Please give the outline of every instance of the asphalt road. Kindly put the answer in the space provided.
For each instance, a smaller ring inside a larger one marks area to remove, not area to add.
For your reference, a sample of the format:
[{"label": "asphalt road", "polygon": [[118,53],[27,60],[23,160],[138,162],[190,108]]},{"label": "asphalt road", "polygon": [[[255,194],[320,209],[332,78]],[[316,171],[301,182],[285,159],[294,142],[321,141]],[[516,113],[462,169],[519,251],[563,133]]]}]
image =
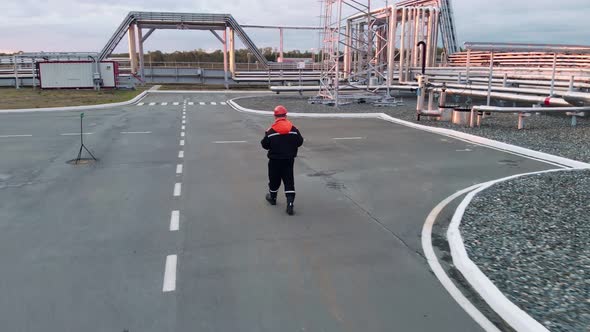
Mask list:
[{"label": "asphalt road", "polygon": [[[79,136],[79,112],[0,114],[0,295],[0,330],[15,331],[468,331],[481,330],[450,297],[431,272],[422,254],[419,235],[426,215],[441,199],[475,183],[519,173],[553,167],[524,158],[376,120],[294,119],[306,140],[296,164],[296,216],[286,216],[282,193],[277,207],[268,206],[263,197],[266,190],[266,157],[258,143],[271,118],[235,112],[221,103],[229,97],[223,94],[151,95],[138,106],[85,112],[85,143],[100,160],[94,165],[74,166],[65,163],[78,154]],[[170,231],[174,211],[179,211],[178,230]]]}]

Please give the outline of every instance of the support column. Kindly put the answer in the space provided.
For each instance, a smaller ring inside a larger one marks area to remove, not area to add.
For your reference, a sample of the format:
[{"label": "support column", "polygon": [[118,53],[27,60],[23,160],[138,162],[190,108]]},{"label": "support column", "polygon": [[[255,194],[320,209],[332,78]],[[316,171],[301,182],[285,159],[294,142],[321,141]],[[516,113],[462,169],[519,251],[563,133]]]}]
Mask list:
[{"label": "support column", "polygon": [[14,69],[15,83],[15,87],[16,89],[20,89],[19,80],[19,69],[17,60],[18,60],[17,56],[15,54],[13,58],[14,64]]},{"label": "support column", "polygon": [[223,32],[223,42],[222,40],[223,45],[223,49],[224,69],[224,84],[226,89],[230,88],[229,87],[228,78],[228,54],[227,39],[227,27],[226,27]]},{"label": "support column", "polygon": [[433,11],[433,17],[432,32],[433,36],[432,41],[432,45],[431,62],[433,66],[437,65],[438,43],[439,20],[439,12],[437,8],[436,7]]},{"label": "support column", "polygon": [[490,59],[489,76],[488,87],[487,102],[487,106],[490,106],[491,102],[491,95],[492,85],[493,73],[494,57],[494,53],[492,50],[490,53]]},{"label": "support column", "polygon": [[418,7],[415,11],[414,18],[415,21],[413,26],[414,30],[414,38],[412,48],[413,52],[412,53],[412,57],[411,66],[413,67],[417,67],[418,65],[419,50],[417,45],[419,41],[420,36],[419,35],[422,9]]},{"label": "support column", "polygon": [[408,38],[406,56],[406,64],[404,82],[410,80],[410,69],[412,65],[411,58],[412,60],[412,55],[415,43],[413,46],[412,44],[414,41],[414,19],[416,19],[416,8],[411,8],[409,12],[408,21]]},{"label": "support column", "polygon": [[280,38],[280,46],[279,50],[280,58],[279,62],[281,62],[282,63],[284,58],[283,45],[283,29],[281,28],[279,28]]},{"label": "support column", "polygon": [[137,66],[136,35],[136,27],[135,23],[131,23],[128,29],[128,37],[129,51],[129,55],[131,71],[134,74],[136,74],[138,70],[137,71],[138,64]]},{"label": "support column", "polygon": [[387,65],[388,75],[388,86],[391,86],[394,78],[395,54],[397,21],[397,8],[392,5],[389,19],[388,38],[387,54],[388,58],[387,60],[388,66]]},{"label": "support column", "polygon": [[406,18],[407,8],[402,8],[402,19],[400,28],[401,28],[400,44],[400,48],[399,71],[399,81],[400,83],[404,81],[403,73],[404,71],[405,48],[405,41],[406,35],[405,37],[406,31]]},{"label": "support column", "polygon": [[344,46],[344,79],[348,79],[351,69],[351,58],[352,60],[351,53],[352,38],[351,34],[352,32],[351,25],[351,21],[347,20],[346,27],[346,34],[345,39],[346,37],[346,42]]},{"label": "support column", "polygon": [[229,69],[233,78],[233,75],[235,75],[236,68],[235,59],[235,32],[233,28],[229,28]]},{"label": "support column", "polygon": [[427,68],[432,66],[432,61],[431,57],[432,51],[432,41],[433,27],[432,29],[433,21],[433,11],[432,9],[428,9],[425,11],[429,14],[428,15],[425,19],[427,23],[426,50],[427,48],[426,55],[426,64]]},{"label": "support column", "polygon": [[556,72],[557,57],[557,53],[554,53],[553,56],[552,76],[551,82],[550,93],[550,97],[554,97],[555,80]]},{"label": "support column", "polygon": [[141,26],[137,26],[137,39],[138,43],[139,59],[139,71],[142,83],[142,85],[144,84],[145,80],[144,57],[143,42],[143,34]]},{"label": "support column", "polygon": [[471,53],[471,49],[468,49],[467,51],[466,74],[466,84],[469,84],[470,80],[470,69]]},{"label": "support column", "polygon": [[384,35],[381,29],[380,29],[375,32],[376,39],[375,37],[376,45],[376,53],[374,57],[376,61],[376,68],[379,68],[379,71],[381,71],[380,67],[382,63],[383,53],[382,46],[383,48],[383,35]]}]

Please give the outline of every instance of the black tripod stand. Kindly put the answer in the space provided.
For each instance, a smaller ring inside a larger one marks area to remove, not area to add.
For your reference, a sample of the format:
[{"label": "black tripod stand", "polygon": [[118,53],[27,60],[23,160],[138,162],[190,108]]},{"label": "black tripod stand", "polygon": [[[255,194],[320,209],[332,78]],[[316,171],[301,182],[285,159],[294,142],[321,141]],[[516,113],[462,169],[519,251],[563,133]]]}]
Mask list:
[{"label": "black tripod stand", "polygon": [[82,155],[82,151],[83,149],[87,151],[88,153],[92,158],[92,159],[96,161],[97,160],[94,156],[87,148],[84,144],[83,137],[83,123],[84,113],[81,113],[80,116],[80,136],[81,144],[78,155],[75,161],[75,164],[79,164],[78,163],[81,159]]}]

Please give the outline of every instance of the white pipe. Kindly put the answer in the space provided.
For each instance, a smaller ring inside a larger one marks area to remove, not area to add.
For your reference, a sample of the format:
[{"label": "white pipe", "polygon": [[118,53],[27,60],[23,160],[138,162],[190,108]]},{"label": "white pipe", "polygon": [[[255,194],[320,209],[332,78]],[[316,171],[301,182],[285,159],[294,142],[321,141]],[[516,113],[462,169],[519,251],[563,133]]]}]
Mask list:
[{"label": "white pipe", "polygon": [[434,9],[435,17],[435,21],[433,27],[433,36],[434,34],[433,43],[433,52],[432,57],[433,61],[432,64],[433,66],[437,66],[438,44],[439,40],[440,20],[440,10],[437,8]]},{"label": "white pipe", "polygon": [[400,83],[405,81],[403,76],[404,76],[404,68],[405,46],[405,41],[406,19],[406,14],[408,9],[404,7],[402,10],[401,32],[400,45],[400,50],[399,71],[399,79],[398,79]]},{"label": "white pipe", "polygon": [[133,74],[137,73],[137,63],[136,42],[136,27],[135,23],[131,23],[129,26],[128,31],[128,37],[129,57],[131,65],[131,71]]},{"label": "white pipe", "polygon": [[489,112],[512,113],[520,112],[541,113],[546,113],[557,112],[555,113],[564,112],[581,112],[590,111],[590,106],[582,107],[506,107],[488,106],[472,106],[475,111]]},{"label": "white pipe", "polygon": [[[496,99],[505,100],[527,102],[537,104],[543,104],[546,106],[573,106],[562,98],[554,98],[534,96],[522,95],[511,93],[506,93],[492,92],[491,97]],[[483,91],[469,91],[465,89],[447,89],[448,94],[462,95],[480,97],[487,97],[487,92]],[[440,92],[442,88],[435,88],[434,91]]]},{"label": "white pipe", "polygon": [[394,77],[395,61],[395,51],[397,27],[397,10],[393,5],[390,9],[389,25],[388,36],[388,46],[387,50],[388,60],[388,64],[387,68],[388,72],[388,86],[391,86]]},{"label": "white pipe", "polygon": [[344,50],[344,78],[347,79],[351,70],[351,49],[350,45],[352,44],[352,40],[351,21],[349,20],[347,21],[346,30],[346,42]]},{"label": "white pipe", "polygon": [[551,88],[550,96],[553,96],[554,89],[555,83],[556,68],[557,60],[557,53],[554,53],[553,66],[552,71]]},{"label": "white pipe", "polygon": [[142,85],[145,80],[144,61],[143,35],[143,34],[141,26],[137,26],[137,39],[139,55],[139,70],[142,83]]},{"label": "white pipe", "polygon": [[446,90],[441,90],[440,94],[439,95],[439,111],[443,112],[445,110],[446,102]]},{"label": "white pipe", "polygon": [[494,54],[494,52],[491,52],[490,55],[490,66],[489,73],[488,88],[487,105],[490,106],[491,100],[491,88],[493,72]]},{"label": "white pipe", "polygon": [[412,60],[411,62],[414,67],[418,66],[418,50],[419,50],[417,45],[419,41],[420,22],[421,18],[422,8],[419,8],[415,10],[414,20],[415,19],[413,26],[414,30],[414,39],[412,47]]},{"label": "white pipe", "polygon": [[426,19],[427,21],[427,37],[426,46],[427,49],[426,54],[426,64],[428,67],[432,66],[431,54],[432,52],[432,33],[433,13],[431,9],[427,9],[428,15]]},{"label": "white pipe", "polygon": [[[415,67],[414,64],[413,59],[415,52],[415,48],[416,30],[415,26],[416,24],[417,8],[410,8],[410,15],[408,19],[408,28],[409,32],[408,37],[408,55],[407,66],[406,70],[411,67]],[[408,80],[408,78],[405,79]]]},{"label": "white pipe", "polygon": [[17,55],[14,55],[14,59],[13,57],[14,63],[14,71],[15,83],[15,87],[16,89],[20,89],[19,82],[19,71],[17,61]]},{"label": "white pipe", "polygon": [[469,84],[469,77],[471,66],[471,50],[467,50],[467,77],[464,79],[468,82],[466,83]]}]

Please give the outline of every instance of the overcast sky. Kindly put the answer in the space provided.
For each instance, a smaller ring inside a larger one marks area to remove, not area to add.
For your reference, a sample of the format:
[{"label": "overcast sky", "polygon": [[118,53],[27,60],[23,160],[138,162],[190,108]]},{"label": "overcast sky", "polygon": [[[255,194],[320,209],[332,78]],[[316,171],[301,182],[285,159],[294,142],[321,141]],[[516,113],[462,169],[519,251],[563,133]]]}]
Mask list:
[{"label": "overcast sky", "polygon": [[[129,11],[167,11],[213,13],[230,13],[242,24],[287,25],[319,25],[319,0],[173,0],[101,0],[0,0],[0,52],[13,50],[34,51],[99,51],[104,45]],[[581,44],[590,45],[590,35],[587,18],[590,14],[590,0],[452,0],[459,41],[491,41]],[[180,31],[160,30],[155,32],[145,44],[146,50],[188,50],[200,48],[211,50],[219,47],[219,42],[207,31]],[[298,32],[285,32],[285,49],[309,49],[318,46],[317,32]],[[278,47],[278,32],[253,29],[247,30],[258,47]],[[126,38],[116,50],[126,52]],[[372,0],[373,6],[386,4],[384,0]]]}]

